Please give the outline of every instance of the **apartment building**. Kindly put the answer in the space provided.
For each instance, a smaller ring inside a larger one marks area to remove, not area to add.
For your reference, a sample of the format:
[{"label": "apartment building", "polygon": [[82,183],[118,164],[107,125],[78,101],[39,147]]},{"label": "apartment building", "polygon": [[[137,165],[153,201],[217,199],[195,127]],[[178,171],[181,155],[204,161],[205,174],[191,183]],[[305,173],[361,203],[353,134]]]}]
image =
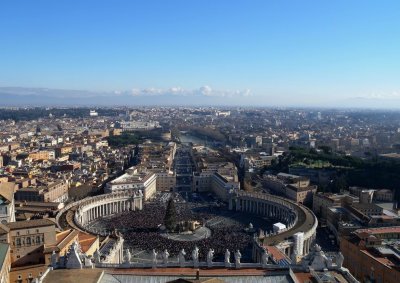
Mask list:
[{"label": "apartment building", "polygon": [[383,228],[365,229],[360,229],[355,231],[349,236],[342,237],[340,243],[340,249],[344,257],[344,266],[349,269],[352,274],[361,282],[376,282],[395,283],[399,282],[400,274],[400,253],[396,242],[400,241],[400,227],[381,227]]},{"label": "apartment building", "polygon": [[22,188],[18,190],[15,194],[15,200],[20,201],[30,201],[53,202],[60,202],[62,203],[68,200],[68,183],[63,180],[54,180],[56,181],[51,181],[47,183],[43,183],[36,187],[32,187]]},{"label": "apartment building", "polygon": [[[43,263],[45,262],[44,254],[43,251],[45,246],[56,245],[56,237],[55,222],[48,219],[38,219],[36,220],[23,221],[8,223],[6,225],[9,230],[9,241],[11,248],[11,262],[13,266],[28,265]],[[0,241],[4,239],[4,234],[0,237]]]}]

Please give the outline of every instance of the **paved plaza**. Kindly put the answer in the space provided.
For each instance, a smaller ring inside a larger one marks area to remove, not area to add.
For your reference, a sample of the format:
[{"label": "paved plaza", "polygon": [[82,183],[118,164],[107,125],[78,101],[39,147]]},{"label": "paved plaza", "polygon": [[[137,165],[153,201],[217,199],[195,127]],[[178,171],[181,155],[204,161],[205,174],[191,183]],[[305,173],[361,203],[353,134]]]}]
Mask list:
[{"label": "paved plaza", "polygon": [[205,227],[201,227],[190,233],[161,233],[160,235],[168,239],[175,241],[197,241],[205,239],[211,236],[211,231],[209,228]]},{"label": "paved plaza", "polygon": [[[161,254],[166,248],[173,260],[181,249],[185,249],[188,259],[190,259],[192,250],[197,246],[200,250],[200,259],[204,260],[209,248],[215,249],[215,260],[222,259],[227,248],[232,252],[238,249],[242,252],[243,261],[251,261],[252,234],[259,229],[270,230],[274,221],[243,213],[229,211],[225,205],[217,201],[213,195],[207,194],[193,194],[159,193],[154,201],[145,203],[142,211],[130,211],[100,219],[90,224],[91,228],[104,231],[117,231],[123,234],[125,241],[125,248],[131,248],[133,260],[142,261],[150,261],[152,249],[156,249],[161,260]],[[198,220],[203,227],[198,228],[194,234],[170,234],[162,233],[160,228],[163,224],[167,200],[172,197],[174,199],[177,213],[177,221]],[[246,229],[251,222],[254,228],[253,233],[249,233]]]}]

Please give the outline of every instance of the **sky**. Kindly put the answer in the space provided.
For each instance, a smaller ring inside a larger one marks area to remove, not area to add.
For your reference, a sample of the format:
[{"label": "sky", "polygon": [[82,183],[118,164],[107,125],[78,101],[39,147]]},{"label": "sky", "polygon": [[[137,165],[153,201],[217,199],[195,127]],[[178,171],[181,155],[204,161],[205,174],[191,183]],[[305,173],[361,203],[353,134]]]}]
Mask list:
[{"label": "sky", "polygon": [[229,0],[162,0],[156,1],[112,0],[5,0],[0,2],[0,87],[46,88],[68,90],[82,90],[117,96],[122,94],[134,97],[147,96],[151,99],[160,95],[183,95],[188,102],[206,97],[216,97],[234,104],[321,106],[337,105],[341,106],[376,105],[400,108],[400,1],[340,0],[331,1],[285,0]]}]

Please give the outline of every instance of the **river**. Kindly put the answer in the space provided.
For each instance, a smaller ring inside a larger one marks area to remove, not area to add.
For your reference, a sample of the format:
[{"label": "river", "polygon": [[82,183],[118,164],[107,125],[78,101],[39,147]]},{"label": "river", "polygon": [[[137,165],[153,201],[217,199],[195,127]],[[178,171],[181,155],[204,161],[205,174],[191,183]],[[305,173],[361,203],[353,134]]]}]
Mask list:
[{"label": "river", "polygon": [[206,140],[190,134],[184,134],[182,132],[179,138],[182,143],[188,143],[190,142],[194,144],[199,144],[204,145],[206,144]]}]

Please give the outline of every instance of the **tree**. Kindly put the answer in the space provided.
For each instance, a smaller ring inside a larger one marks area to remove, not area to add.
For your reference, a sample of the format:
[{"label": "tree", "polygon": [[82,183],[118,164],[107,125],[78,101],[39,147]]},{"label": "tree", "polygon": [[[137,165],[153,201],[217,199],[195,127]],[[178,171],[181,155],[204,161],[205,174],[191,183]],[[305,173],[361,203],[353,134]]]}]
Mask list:
[{"label": "tree", "polygon": [[167,230],[170,231],[175,230],[176,226],[176,211],[175,204],[173,200],[174,199],[169,199],[167,206],[166,212],[164,220],[164,224]]},{"label": "tree", "polygon": [[330,146],[322,145],[323,146],[319,146],[319,150],[320,149],[322,150],[324,154],[332,154],[332,148]]},{"label": "tree", "polygon": [[115,136],[109,136],[107,139],[108,142],[110,146],[120,147],[130,145],[138,144],[140,142],[135,134],[125,133],[121,134],[123,135]]},{"label": "tree", "polygon": [[331,191],[334,193],[340,193],[347,189],[348,187],[347,182],[345,177],[346,176],[340,175],[333,180],[331,184]]}]

